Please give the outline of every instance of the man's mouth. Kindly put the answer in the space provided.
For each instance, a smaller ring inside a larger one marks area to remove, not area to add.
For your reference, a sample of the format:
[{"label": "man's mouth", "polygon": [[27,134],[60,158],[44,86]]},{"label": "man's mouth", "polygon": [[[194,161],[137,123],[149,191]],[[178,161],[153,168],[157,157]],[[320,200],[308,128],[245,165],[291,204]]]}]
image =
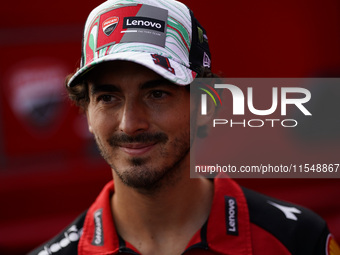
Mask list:
[{"label": "man's mouth", "polygon": [[114,148],[114,147],[118,148],[128,155],[136,157],[137,156],[141,156],[147,153],[153,149],[157,144],[165,144],[168,140],[168,136],[164,133],[159,132],[154,134],[150,133],[142,133],[135,136],[131,136],[124,134],[115,135],[111,137],[108,141],[109,144]]},{"label": "man's mouth", "polygon": [[131,156],[140,156],[148,152],[153,149],[156,144],[157,143],[128,143],[126,144],[122,144],[118,146],[122,151],[130,155]]}]

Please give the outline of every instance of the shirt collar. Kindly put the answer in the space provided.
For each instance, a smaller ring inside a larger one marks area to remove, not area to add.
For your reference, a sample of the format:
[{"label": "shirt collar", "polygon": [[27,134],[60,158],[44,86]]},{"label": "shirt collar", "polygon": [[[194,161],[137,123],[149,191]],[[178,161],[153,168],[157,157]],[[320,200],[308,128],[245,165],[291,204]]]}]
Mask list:
[{"label": "shirt collar", "polygon": [[209,247],[211,250],[221,254],[231,255],[248,255],[252,254],[249,213],[246,199],[239,185],[229,178],[216,178],[214,181],[214,195],[212,207],[208,220],[207,233],[207,240]]},{"label": "shirt collar", "polygon": [[[218,254],[233,255],[252,255],[249,216],[246,200],[240,187],[232,179],[222,179],[216,178],[214,181],[214,195],[211,212],[206,223],[192,238],[186,247],[186,251],[194,249],[208,249]],[[116,232],[111,210],[110,199],[114,192],[114,185],[112,180],[104,188],[96,200],[89,209],[85,219],[83,230],[83,234],[79,242],[78,250],[79,254],[116,254],[123,251],[138,254],[138,251],[130,244],[122,239]],[[228,231],[228,228],[235,231]]]}]

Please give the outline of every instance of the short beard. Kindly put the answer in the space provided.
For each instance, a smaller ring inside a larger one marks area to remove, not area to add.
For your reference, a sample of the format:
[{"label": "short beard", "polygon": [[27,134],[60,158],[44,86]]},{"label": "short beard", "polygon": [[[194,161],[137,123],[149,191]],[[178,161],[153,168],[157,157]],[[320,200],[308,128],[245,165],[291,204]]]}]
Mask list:
[{"label": "short beard", "polygon": [[[174,160],[168,164],[164,165],[161,169],[156,166],[152,169],[146,166],[146,162],[153,159],[148,158],[134,157],[129,160],[130,164],[130,167],[123,169],[119,169],[111,162],[113,155],[108,152],[102,144],[96,135],[95,138],[101,154],[122,182],[126,185],[137,190],[141,193],[147,195],[151,195],[163,188],[175,185],[181,175],[180,170],[180,164],[189,153],[190,150],[189,133],[183,132],[180,137],[176,139],[168,145],[168,148],[175,148],[174,152]],[[144,133],[133,137],[124,134],[112,136],[107,142],[112,149],[124,143],[143,142],[156,142],[161,145],[167,143],[168,139],[167,135],[163,133],[149,134]],[[168,152],[161,148],[160,151],[160,156],[164,159],[171,158]]]}]

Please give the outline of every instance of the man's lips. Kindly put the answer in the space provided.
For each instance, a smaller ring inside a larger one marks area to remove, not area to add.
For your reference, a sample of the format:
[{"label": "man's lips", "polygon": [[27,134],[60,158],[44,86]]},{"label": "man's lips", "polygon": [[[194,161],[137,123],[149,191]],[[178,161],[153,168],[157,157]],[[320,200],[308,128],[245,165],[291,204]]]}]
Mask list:
[{"label": "man's lips", "polygon": [[155,145],[157,143],[146,143],[148,144],[142,143],[131,143],[127,144],[122,144],[118,146],[121,150],[128,154],[132,156],[139,156],[146,153],[152,149]]}]

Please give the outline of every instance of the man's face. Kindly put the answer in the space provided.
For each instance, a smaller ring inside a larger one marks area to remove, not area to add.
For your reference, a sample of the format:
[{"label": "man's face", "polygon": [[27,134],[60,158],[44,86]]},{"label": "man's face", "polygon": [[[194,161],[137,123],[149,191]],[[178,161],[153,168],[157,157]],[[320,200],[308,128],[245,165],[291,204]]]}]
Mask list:
[{"label": "man's face", "polygon": [[87,116],[90,131],[94,134],[97,143],[102,155],[114,171],[114,175],[118,176],[122,182],[134,188],[148,190],[158,187],[164,180],[168,182],[183,170],[188,171],[189,161],[190,135],[190,91],[184,87],[172,84],[154,72],[142,66],[129,62],[117,61],[107,63],[102,65],[94,71],[89,79],[89,94],[90,100],[87,110]]}]

